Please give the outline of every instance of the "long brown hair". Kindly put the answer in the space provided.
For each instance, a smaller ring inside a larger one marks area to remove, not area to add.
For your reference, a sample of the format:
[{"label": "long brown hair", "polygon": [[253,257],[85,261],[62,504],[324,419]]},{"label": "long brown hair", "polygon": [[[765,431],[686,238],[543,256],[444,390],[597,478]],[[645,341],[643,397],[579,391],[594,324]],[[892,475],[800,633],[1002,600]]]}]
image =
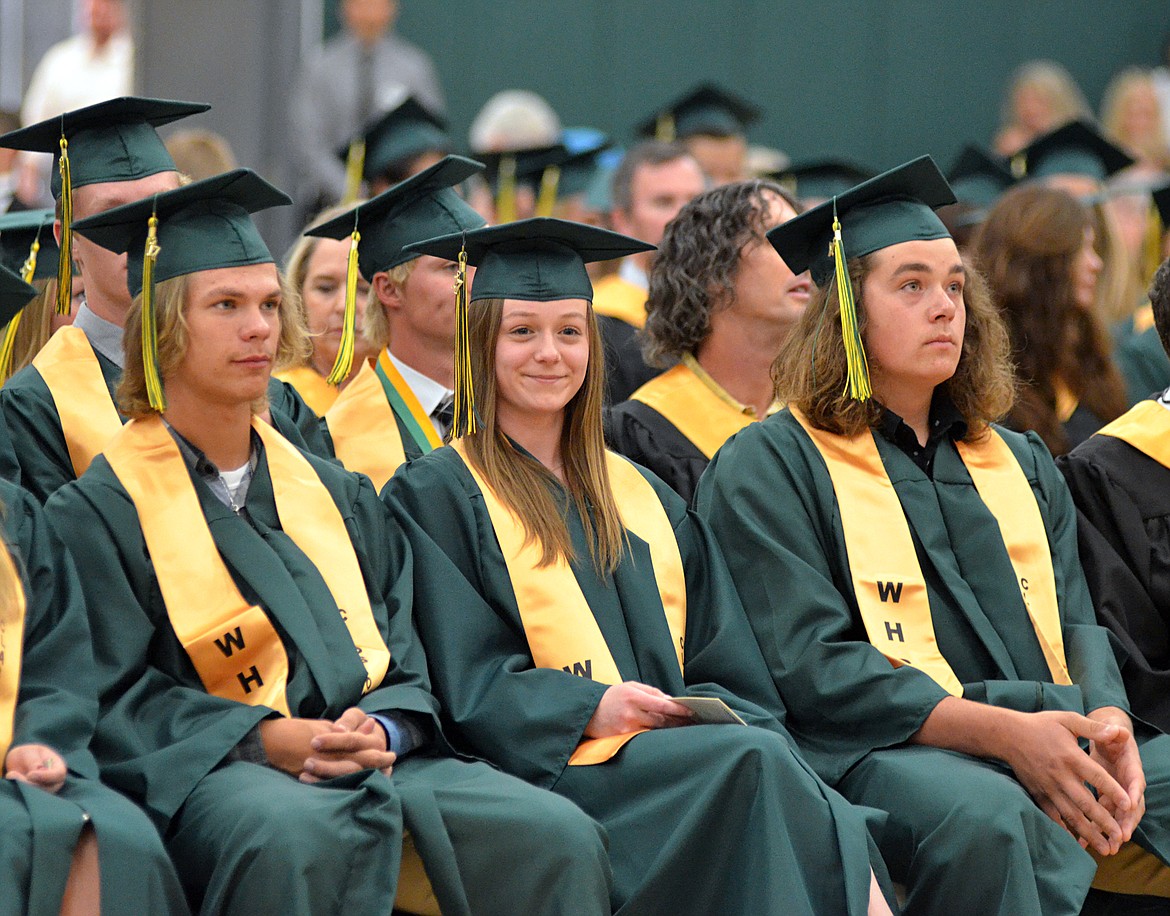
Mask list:
[{"label": "long brown hair", "polygon": [[[772,370],[777,398],[797,407],[816,427],[851,437],[878,423],[881,415],[880,403],[872,399],[863,403],[846,396],[846,355],[840,320],[840,302],[835,278],[816,290],[797,327],[783,345]],[[941,384],[967,423],[967,440],[975,438],[1010,409],[1013,397],[1013,379],[1009,356],[1008,334],[979,273],[968,267],[964,296],[966,320],[962,350],[954,376]],[[850,259],[848,264],[863,339],[867,325],[864,296],[865,280],[873,268],[874,255]]]},{"label": "long brown hair", "polygon": [[[567,521],[554,495],[559,480],[539,462],[518,451],[498,425],[495,358],[504,305],[503,299],[476,300],[469,308],[469,332],[475,401],[480,423],[479,432],[464,438],[468,456],[499,498],[518,517],[526,532],[526,543],[536,542],[542,550],[540,566],[547,566],[561,557],[571,561],[575,556]],[[581,387],[566,406],[561,445],[565,485],[581,519],[594,567],[601,574],[612,572],[620,560],[625,546],[625,531],[608,476],[602,421],[605,376],[602,343],[592,306],[587,309],[589,361]]]},{"label": "long brown hair", "polygon": [[1111,357],[1108,334],[1094,311],[1077,304],[1072,270],[1088,229],[1093,226],[1092,214],[1065,191],[1034,184],[1013,189],[994,206],[973,240],[972,255],[987,277],[993,297],[1010,331],[1020,395],[1009,419],[1016,428],[1035,430],[1054,454],[1067,453],[1070,444],[1057,411],[1057,391],[1061,383],[1102,421],[1107,422],[1123,413],[1127,405],[1124,383]]}]

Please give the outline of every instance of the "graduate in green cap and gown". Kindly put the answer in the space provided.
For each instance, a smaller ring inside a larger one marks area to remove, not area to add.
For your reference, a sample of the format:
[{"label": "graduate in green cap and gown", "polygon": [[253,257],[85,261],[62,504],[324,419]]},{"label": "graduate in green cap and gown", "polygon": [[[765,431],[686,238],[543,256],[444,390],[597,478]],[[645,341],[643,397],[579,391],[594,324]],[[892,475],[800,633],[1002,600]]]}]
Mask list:
[{"label": "graduate in green cap and gown", "polygon": [[[93,217],[77,227],[98,243],[129,254],[128,278],[138,303],[127,325],[141,346],[130,350],[118,396],[131,420],[79,480],[59,489],[45,510],[77,561],[92,614],[93,638],[101,663],[101,716],[93,746],[105,779],[143,804],[163,832],[192,902],[205,913],[386,913],[393,903],[416,913],[602,913],[608,905],[609,879],[601,829],[574,806],[481,764],[456,760],[443,740],[420,646],[411,633],[412,553],[366,479],[301,451],[256,416],[273,362],[306,344],[300,323],[286,320],[277,270],[249,214],[289,200],[249,170],[238,170]],[[405,830],[430,881],[423,900],[402,899]]]},{"label": "graduate in green cap and gown", "polygon": [[[62,484],[80,475],[124,421],[114,405],[114,392],[123,366],[122,331],[131,303],[127,289],[125,259],[73,234],[72,223],[105,210],[178,188],[181,177],[155,128],[209,109],[203,104],[125,96],[79,109],[1,136],[0,146],[55,154],[52,187],[62,216],[55,229],[61,241],[57,311],[65,315],[69,308],[69,279],[75,262],[82,277],[86,296],[70,328],[61,328],[28,367],[14,375],[0,391],[0,411],[8,425],[22,473],[22,484],[42,502]],[[286,434],[308,436],[307,446],[320,450],[315,417],[289,386],[274,380],[269,394],[275,419]]]},{"label": "graduate in green cap and gown", "polygon": [[[363,204],[307,231],[310,236],[350,240],[358,271],[371,284],[367,303],[351,305],[343,334],[351,334],[356,308],[364,306],[363,335],[379,352],[374,362],[361,368],[324,416],[323,433],[332,453],[349,469],[368,475],[378,491],[403,462],[438,448],[451,427],[455,376],[455,262],[406,249],[409,244],[445,234],[481,228],[485,221],[455,193],[454,186],[483,170],[481,164],[458,156],[450,156]],[[336,374],[349,369],[338,365]]]},{"label": "graduate in green cap and gown", "polygon": [[853,802],[887,812],[878,840],[893,878],[907,885],[906,913],[1078,914],[1091,883],[1132,894],[1166,894],[1170,840],[1170,740],[1132,717],[1107,633],[1097,625],[1076,552],[1075,514],[1067,490],[1040,440],[992,425],[1012,402],[1006,332],[977,275],[969,272],[933,208],[954,202],[949,186],[928,156],[874,178],[768,233],[792,270],[810,268],[819,291],[776,362],[777,393],[790,407],[730,439],[701,479],[695,503],[717,537],[786,709],[792,734],[816,770]]},{"label": "graduate in green cap and gown", "polygon": [[[187,909],[180,886],[161,840],[146,816],[130,802],[98,781],[98,767],[88,747],[98,713],[94,693],[98,681],[81,589],[68,554],[46,522],[39,504],[20,488],[5,479],[0,484],[0,762],[4,778],[0,784],[0,913],[6,916],[33,913],[106,914],[185,914]],[[0,311],[9,316],[35,293],[34,289],[0,265]]]},{"label": "graduate in green cap and gown", "polygon": [[342,202],[352,203],[359,197],[363,184],[372,197],[434,165],[452,150],[453,144],[447,132],[447,120],[424,107],[414,96],[408,95],[365,127],[344,147],[336,152],[346,164],[347,186]]},{"label": "graduate in green cap and gown", "polygon": [[[403,466],[382,493],[417,548],[416,618],[445,715],[457,746],[576,803],[605,826],[614,878],[613,908],[620,913],[851,913],[888,912],[868,865],[867,834],[860,815],[820,782],[792,749],[775,693],[711,536],[677,496],[652,475],[604,448],[600,413],[605,375],[585,264],[646,249],[632,238],[560,220],[537,219],[419,242],[412,250],[461,259],[477,266],[465,327],[458,336],[454,444]],[[437,545],[447,558],[442,562],[422,558]]]}]

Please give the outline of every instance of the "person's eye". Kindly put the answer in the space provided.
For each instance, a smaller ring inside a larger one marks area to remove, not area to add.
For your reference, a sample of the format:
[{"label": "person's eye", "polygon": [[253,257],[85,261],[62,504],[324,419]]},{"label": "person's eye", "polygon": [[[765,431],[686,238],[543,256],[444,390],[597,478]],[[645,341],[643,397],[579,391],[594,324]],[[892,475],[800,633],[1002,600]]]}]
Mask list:
[{"label": "person's eye", "polygon": [[330,295],[337,291],[340,285],[332,281],[317,281],[313,286],[314,291],[322,295]]},{"label": "person's eye", "polygon": [[280,300],[268,300],[262,304],[262,308],[267,311],[279,311],[281,303]]},{"label": "person's eye", "polygon": [[228,300],[221,300],[213,304],[212,308],[219,310],[229,310],[235,308],[235,304],[232,300]]},{"label": "person's eye", "polygon": [[573,326],[566,326],[561,333],[568,336],[581,336],[583,332],[580,328]]},{"label": "person's eye", "polygon": [[921,290],[921,283],[917,280],[909,280],[900,287],[904,290],[912,292],[916,292]]}]

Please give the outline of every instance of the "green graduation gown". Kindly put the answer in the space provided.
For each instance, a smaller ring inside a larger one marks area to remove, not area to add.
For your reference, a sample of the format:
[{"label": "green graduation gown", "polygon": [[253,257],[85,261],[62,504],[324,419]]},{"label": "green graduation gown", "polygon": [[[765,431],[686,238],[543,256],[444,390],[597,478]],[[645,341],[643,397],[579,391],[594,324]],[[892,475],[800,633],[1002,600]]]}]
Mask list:
[{"label": "green graduation gown", "polygon": [[706,529],[667,486],[646,473],[672,523],[685,568],[688,610],[685,639],[685,676],[680,672],[645,542],[631,533],[629,551],[615,573],[600,578],[592,568],[580,520],[568,503],[565,507],[578,558],[572,569],[623,678],[650,684],[671,694],[720,697],[754,727],[707,725],[651,731],[636,736],[609,761],[595,766],[566,765],[607,686],[560,670],[535,668],[503,557],[478,487],[455,450],[444,447],[401,468],[382,493],[420,551],[436,543],[447,558],[416,565],[416,618],[456,744],[513,773],[575,801],[608,829],[615,886],[614,906],[624,913],[863,913],[868,885],[867,836],[859,814],[817,778],[795,752],[779,720],[784,715],[720,556]]},{"label": "green graduation gown", "polygon": [[[1035,805],[1007,768],[942,750],[905,744],[947,692],[913,666],[893,667],[867,640],[854,595],[834,489],[820,452],[787,409],[731,438],[703,475],[696,497],[697,510],[711,524],[786,707],[791,732],[818,772],[853,801],[888,812],[889,822],[879,842],[893,877],[910,885],[906,913],[1078,913],[1096,867],[1089,856]],[[1071,686],[1053,684],[995,520],[980,499],[951,439],[938,445],[931,480],[910,458],[881,436],[875,436],[879,453],[902,505],[926,583],[938,646],[964,688],[964,698],[1028,712],[1049,709],[1084,711],[1128,704],[1107,634],[1097,623],[1077,556],[1075,512],[1065,485],[1038,437],[999,430],[1022,466],[1037,500],[1051,549]],[[1147,813],[1134,837],[1165,860],[1170,853],[1170,738],[1139,735],[1148,782]]]},{"label": "green graduation gown", "polygon": [[[6,425],[22,485],[43,504],[54,491],[76,477],[55,403],[47,385],[35,366],[29,365],[13,375],[0,389],[0,417]],[[316,417],[290,385],[273,378],[268,385],[273,424],[285,437],[314,454],[327,455]],[[121,376],[121,368],[95,350],[95,355],[112,402]]]},{"label": "green graduation gown", "polygon": [[223,505],[197,475],[192,477],[215,543],[243,597],[266,611],[283,642],[289,662],[287,697],[292,716],[333,720],[352,705],[373,713],[407,710],[429,724],[434,737],[428,749],[398,761],[390,778],[372,770],[317,785],[306,785],[275,769],[226,758],[246,735],[274,711],[208,695],[170,625],[133,504],[102,455],[81,478],[57,491],[46,508],[51,520],[68,539],[92,608],[94,641],[102,667],[102,711],[93,746],[105,779],[141,802],[163,830],[188,892],[208,913],[385,914],[394,898],[404,827],[410,830],[443,913],[601,913],[609,901],[602,833],[595,824],[565,801],[477,763],[455,760],[442,737],[421,648],[411,629],[412,553],[365,478],[308,455],[342,514],[363,571],[375,620],[392,656],[383,682],[362,696],[366,673],[332,595],[317,570],[281,529],[263,449],[244,504],[252,524]]},{"label": "green graduation gown", "polygon": [[57,913],[74,851],[87,817],[95,829],[102,877],[101,912],[111,915],[185,914],[187,909],[181,887],[158,834],[144,813],[116,792],[98,783],[98,768],[88,746],[97,716],[96,675],[85,608],[78,581],[64,548],[50,530],[36,501],[16,486],[0,481],[4,542],[20,572],[26,600],[21,674],[12,745],[42,744],[55,748],[67,762],[68,776],[57,794],[8,780],[0,780],[0,915]]}]

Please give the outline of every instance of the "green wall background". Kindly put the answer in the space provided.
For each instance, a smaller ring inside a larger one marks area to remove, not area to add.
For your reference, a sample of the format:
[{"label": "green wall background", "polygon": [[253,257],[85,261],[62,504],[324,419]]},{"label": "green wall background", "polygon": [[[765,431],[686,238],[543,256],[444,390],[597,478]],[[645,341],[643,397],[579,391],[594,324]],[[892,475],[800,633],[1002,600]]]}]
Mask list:
[{"label": "green wall background", "polygon": [[[1002,94],[1014,69],[1023,61],[1046,56],[1069,68],[1095,109],[1111,76],[1125,65],[1156,65],[1170,27],[1170,9],[1165,0],[823,0],[674,0],[401,0],[398,32],[433,55],[446,93],[453,130],[463,140],[474,114],[493,93],[504,88],[532,88],[550,101],[566,125],[589,124],[627,140],[633,124],[694,83],[710,79],[747,95],[767,111],[750,133],[751,141],[781,148],[797,159],[845,153],[880,169],[926,151],[934,153],[946,167],[967,140],[988,141],[997,128]],[[326,32],[336,28],[335,0],[327,0]]]}]

